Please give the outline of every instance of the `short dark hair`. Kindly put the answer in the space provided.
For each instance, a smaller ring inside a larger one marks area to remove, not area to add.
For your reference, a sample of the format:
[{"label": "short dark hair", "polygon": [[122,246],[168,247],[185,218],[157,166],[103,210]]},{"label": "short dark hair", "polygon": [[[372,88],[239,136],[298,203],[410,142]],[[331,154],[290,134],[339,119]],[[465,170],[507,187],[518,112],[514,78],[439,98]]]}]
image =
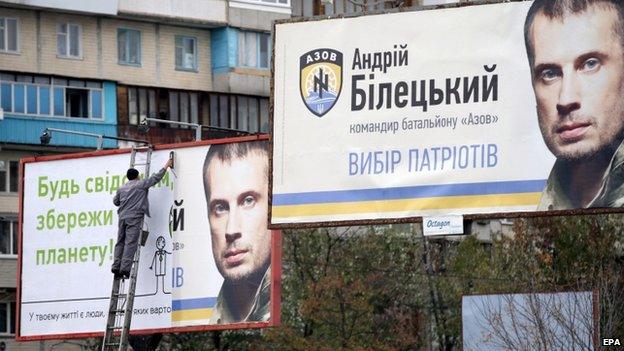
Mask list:
[{"label": "short dark hair", "polygon": [[619,36],[622,47],[624,48],[624,1],[620,0],[535,0],[528,11],[525,21],[524,28],[524,32],[525,44],[528,58],[531,70],[534,64],[535,54],[533,44],[531,40],[531,28],[536,15],[541,14],[552,20],[557,19],[562,20],[567,16],[584,12],[591,6],[601,6],[604,8],[612,8],[616,10],[618,15],[618,23],[614,29],[614,33]]},{"label": "short dark hair", "polygon": [[[203,167],[202,175],[206,199],[208,203],[210,200],[210,188],[208,183],[207,174],[210,164],[215,157],[222,162],[230,162],[234,159],[238,159],[246,157],[250,152],[258,152],[268,156],[268,141],[252,141],[250,142],[244,142],[221,144],[211,145],[206,155]],[[268,161],[267,163],[264,174],[268,183]]]},{"label": "short dark hair", "polygon": [[134,169],[135,168],[131,168],[127,171],[126,175],[128,179],[129,180],[133,180],[137,178],[138,178],[139,173],[138,170]]}]

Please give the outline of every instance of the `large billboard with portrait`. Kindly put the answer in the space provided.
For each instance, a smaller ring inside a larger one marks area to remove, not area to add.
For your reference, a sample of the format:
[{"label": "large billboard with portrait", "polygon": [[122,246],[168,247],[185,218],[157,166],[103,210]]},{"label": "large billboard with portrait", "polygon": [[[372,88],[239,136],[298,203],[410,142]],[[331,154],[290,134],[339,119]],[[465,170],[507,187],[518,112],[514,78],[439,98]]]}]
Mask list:
[{"label": "large billboard with portrait", "polygon": [[[158,172],[168,159],[170,151],[175,152],[175,165],[148,193],[151,216],[146,218],[144,228],[150,232],[145,245],[141,250],[131,330],[136,333],[266,327],[279,324],[279,303],[280,251],[272,249],[280,243],[280,233],[268,230],[268,142],[266,137],[247,137],[235,139],[182,144],[157,147],[151,157],[151,174]],[[94,336],[101,335],[105,327],[113,278],[111,271],[118,231],[118,213],[112,199],[119,188],[128,182],[126,174],[130,161],[130,149],[68,155],[22,159],[21,210],[21,235],[19,251],[20,271],[18,293],[18,340],[26,340]],[[145,162],[145,153],[137,153],[137,163]]]},{"label": "large billboard with portrait", "polygon": [[311,21],[279,21],[275,26],[274,91],[271,225],[277,227],[356,221],[375,222],[438,215],[477,215],[621,207],[624,202],[622,173],[624,124],[624,61],[620,2],[587,2],[537,0]]}]

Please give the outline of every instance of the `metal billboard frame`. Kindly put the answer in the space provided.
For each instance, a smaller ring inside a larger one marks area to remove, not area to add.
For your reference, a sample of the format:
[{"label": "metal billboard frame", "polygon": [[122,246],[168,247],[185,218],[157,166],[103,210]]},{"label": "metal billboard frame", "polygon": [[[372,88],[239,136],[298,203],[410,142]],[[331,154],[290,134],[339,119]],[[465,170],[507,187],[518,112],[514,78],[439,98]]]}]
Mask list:
[{"label": "metal billboard frame", "polygon": [[[20,159],[19,169],[18,200],[19,211],[18,220],[18,253],[17,262],[18,268],[16,294],[16,327],[15,341],[29,341],[63,339],[74,339],[96,337],[102,337],[105,332],[55,334],[31,336],[21,336],[20,330],[21,318],[22,245],[23,236],[24,196],[23,192],[24,184],[24,168],[27,163],[84,158],[125,154],[130,154],[132,149],[128,148],[58,155],[29,157]],[[131,335],[141,335],[157,333],[167,333],[190,332],[267,328],[281,325],[281,276],[282,232],[278,230],[271,230],[271,320],[264,322],[249,322],[178,327],[131,330]],[[268,140],[268,134],[259,134],[258,135],[171,144],[154,145],[154,151],[231,143]]]}]

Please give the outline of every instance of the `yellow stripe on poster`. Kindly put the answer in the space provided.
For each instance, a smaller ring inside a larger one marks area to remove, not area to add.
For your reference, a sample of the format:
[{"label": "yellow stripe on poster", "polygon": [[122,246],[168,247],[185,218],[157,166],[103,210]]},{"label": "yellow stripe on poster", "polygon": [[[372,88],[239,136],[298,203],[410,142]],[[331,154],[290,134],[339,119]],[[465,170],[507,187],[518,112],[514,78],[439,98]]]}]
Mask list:
[{"label": "yellow stripe on poster", "polygon": [[537,205],[541,195],[540,191],[535,193],[480,195],[458,196],[427,198],[351,202],[296,205],[273,206],[272,211],[273,217],[279,217],[283,218],[290,217],[322,215],[372,213],[423,210],[455,209],[460,208],[479,208],[513,206]]},{"label": "yellow stripe on poster", "polygon": [[203,309],[192,309],[186,310],[172,311],[171,315],[172,321],[176,322],[189,320],[208,319],[210,318],[213,312],[213,308],[207,308]]}]

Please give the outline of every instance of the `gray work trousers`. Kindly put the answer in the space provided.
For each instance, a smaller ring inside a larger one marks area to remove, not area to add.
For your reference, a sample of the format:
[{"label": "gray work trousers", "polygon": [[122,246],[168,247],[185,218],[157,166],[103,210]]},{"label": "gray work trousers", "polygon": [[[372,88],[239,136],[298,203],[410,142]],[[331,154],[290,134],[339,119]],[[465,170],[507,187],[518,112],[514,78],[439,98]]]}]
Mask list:
[{"label": "gray work trousers", "polygon": [[129,273],[131,269],[133,260],[137,247],[142,225],[143,217],[136,218],[120,219],[119,222],[117,244],[116,242],[114,253],[114,261],[112,265],[112,270],[116,270],[125,273]]}]

